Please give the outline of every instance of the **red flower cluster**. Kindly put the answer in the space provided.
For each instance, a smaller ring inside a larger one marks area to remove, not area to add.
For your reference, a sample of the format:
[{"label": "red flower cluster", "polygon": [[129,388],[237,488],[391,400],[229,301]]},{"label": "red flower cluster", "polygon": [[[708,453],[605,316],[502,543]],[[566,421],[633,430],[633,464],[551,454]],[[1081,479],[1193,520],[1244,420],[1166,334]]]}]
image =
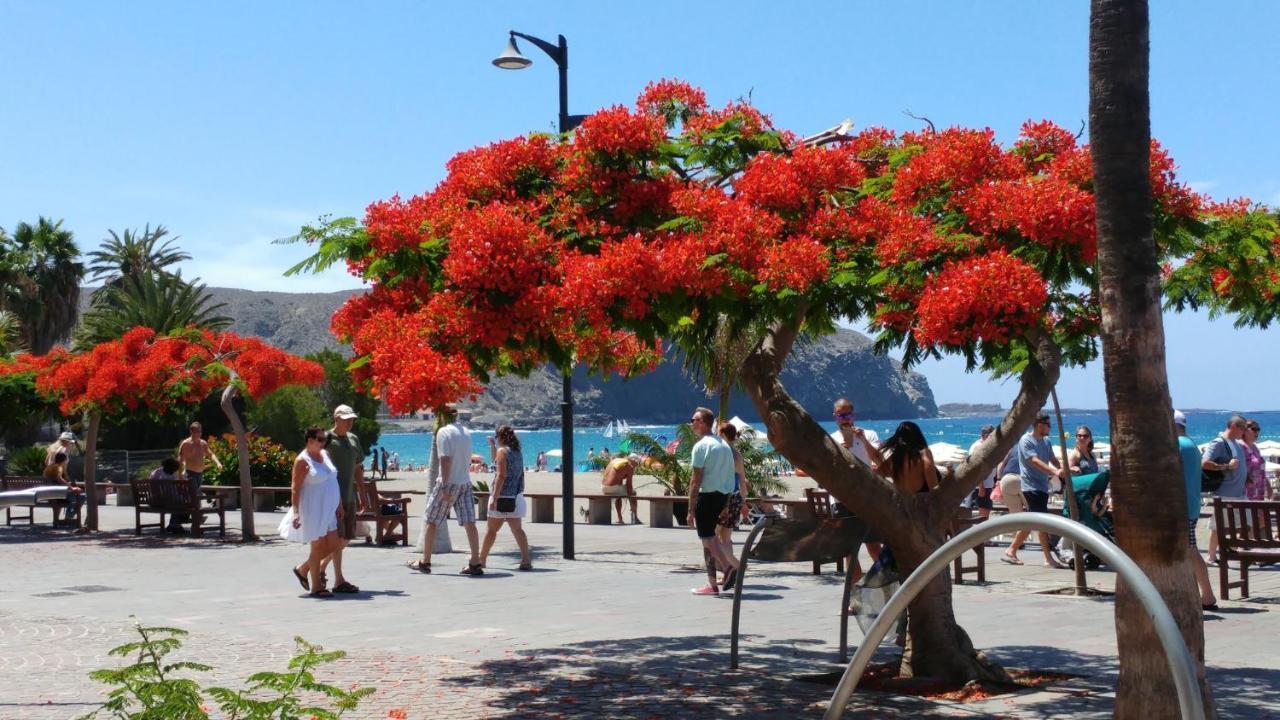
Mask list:
[{"label": "red flower cluster", "polygon": [[998,249],[988,254],[948,263],[928,285],[920,296],[913,335],[919,344],[959,347],[975,341],[1005,342],[1038,323],[1043,314],[1047,296],[1046,284],[1033,266]]},{"label": "red flower cluster", "polygon": [[493,203],[468,212],[459,218],[450,235],[449,253],[444,262],[443,269],[445,279],[455,288],[472,293],[499,292],[514,297],[522,296],[524,290],[552,279],[557,245],[538,224],[526,218],[511,205]]},{"label": "red flower cluster", "polygon": [[720,110],[704,112],[688,119],[684,128],[694,143],[703,143],[710,133],[724,126],[734,129],[743,139],[749,139],[772,128],[772,123],[768,117],[746,103],[734,102]]},{"label": "red flower cluster", "polygon": [[828,277],[830,265],[827,253],[822,244],[811,238],[802,235],[791,237],[767,249],[761,276],[771,290],[790,289],[802,294]]},{"label": "red flower cluster", "polygon": [[664,117],[670,126],[675,120],[686,121],[690,117],[706,110],[707,105],[705,92],[683,81],[665,79],[648,84],[636,100],[636,107],[640,112]]},{"label": "red flower cluster", "polygon": [[378,312],[366,319],[355,338],[353,346],[357,354],[369,357],[369,362],[360,368],[356,380],[383,399],[393,412],[407,413],[428,407],[438,407],[478,393],[480,389],[465,358],[458,354],[442,354],[425,341],[425,327],[436,320],[423,312],[404,316],[390,312]]},{"label": "red flower cluster", "polygon": [[647,155],[652,152],[665,137],[663,120],[657,116],[643,113],[634,114],[624,106],[613,106],[590,115],[577,128],[574,144],[577,148],[607,157]]},{"label": "red flower cluster", "polygon": [[1034,173],[1042,170],[1055,158],[1076,150],[1076,139],[1074,135],[1051,121],[1044,120],[1039,122],[1026,121],[1022,126],[1019,139],[1014,147],[1014,152],[1021,156],[1027,170]]},{"label": "red flower cluster", "polygon": [[365,222],[366,232],[373,247],[380,253],[386,254],[402,250],[412,250],[417,248],[426,237],[423,232],[428,212],[428,203],[425,196],[416,196],[404,202],[397,194],[388,200],[372,203],[366,209]]},{"label": "red flower cluster", "polygon": [[977,130],[950,128],[937,133],[931,133],[918,136],[924,148],[898,170],[894,180],[893,199],[907,208],[913,206],[927,194],[943,191],[954,193],[968,188],[993,175],[998,177],[1009,175],[1008,168],[1002,168],[1004,154],[994,141],[994,134],[991,129]]},{"label": "red flower cluster", "polygon": [[459,153],[447,163],[448,177],[435,194],[440,195],[449,194],[477,202],[529,196],[556,173],[561,155],[560,144],[546,135],[534,135],[498,142]]},{"label": "red flower cluster", "polygon": [[747,165],[743,173],[734,183],[737,196],[748,202],[771,211],[789,213],[810,210],[828,194],[842,188],[856,188],[866,177],[865,171],[851,152],[840,148],[798,147],[789,155],[768,153],[756,155]]},{"label": "red flower cluster", "polygon": [[1175,164],[1167,152],[1153,138],[1151,142],[1150,157],[1150,177],[1153,199],[1168,213],[1178,218],[1187,219],[1194,218],[1202,209],[1202,199],[1185,185],[1176,180]]},{"label": "red flower cluster", "polygon": [[980,233],[992,235],[1014,230],[1027,239],[1050,248],[1068,247],[1075,248],[1084,263],[1091,264],[1096,259],[1097,247],[1094,200],[1092,195],[1054,175],[1014,180],[996,181],[974,188],[959,204],[968,215],[972,226]]}]

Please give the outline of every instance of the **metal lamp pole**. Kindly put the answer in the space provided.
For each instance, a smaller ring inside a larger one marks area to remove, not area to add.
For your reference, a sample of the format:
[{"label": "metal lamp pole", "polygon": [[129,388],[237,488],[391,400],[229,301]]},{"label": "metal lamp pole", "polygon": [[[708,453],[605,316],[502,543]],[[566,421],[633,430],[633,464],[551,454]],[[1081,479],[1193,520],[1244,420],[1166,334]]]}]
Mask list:
[{"label": "metal lamp pole", "polygon": [[[558,35],[558,44],[553,44],[539,38],[511,30],[508,45],[503,53],[492,61],[494,65],[502,69],[516,70],[523,69],[532,64],[532,60],[521,54],[516,43],[516,37],[524,39],[541,49],[556,63],[558,70],[559,108],[558,125],[562,140],[584,117],[580,115],[572,116],[568,113],[568,90],[567,86],[568,54],[567,41],[563,35]],[[562,416],[562,496],[563,558],[574,559],[574,500],[573,405],[571,383],[572,368],[563,377],[561,410]]]}]

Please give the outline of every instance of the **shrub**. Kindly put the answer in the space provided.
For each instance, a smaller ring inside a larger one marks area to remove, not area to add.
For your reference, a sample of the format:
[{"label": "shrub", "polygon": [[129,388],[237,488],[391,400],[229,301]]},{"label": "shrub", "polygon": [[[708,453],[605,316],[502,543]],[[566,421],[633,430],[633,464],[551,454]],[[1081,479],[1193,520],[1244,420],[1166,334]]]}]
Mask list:
[{"label": "shrub", "polygon": [[7,473],[14,475],[41,475],[45,467],[46,449],[47,448],[37,445],[13,448],[9,453],[7,463]]},{"label": "shrub", "polygon": [[[250,434],[249,439],[250,472],[253,486],[288,487],[292,479],[292,467],[298,455],[280,444],[264,436]],[[234,435],[228,434],[208,440],[210,449],[222,464],[221,470],[215,465],[207,465],[204,480],[205,484],[219,485],[239,485],[239,475],[237,449]]]}]

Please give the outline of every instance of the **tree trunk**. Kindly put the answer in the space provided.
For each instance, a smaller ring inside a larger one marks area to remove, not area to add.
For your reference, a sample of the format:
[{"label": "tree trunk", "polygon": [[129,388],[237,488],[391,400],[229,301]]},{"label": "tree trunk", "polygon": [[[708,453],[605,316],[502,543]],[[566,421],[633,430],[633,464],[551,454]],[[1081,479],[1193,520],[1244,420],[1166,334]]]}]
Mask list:
[{"label": "tree trunk", "polygon": [[730,397],[732,389],[732,383],[725,383],[719,390],[719,396],[718,413],[719,423],[727,422],[730,418],[729,413]]},{"label": "tree trunk", "polygon": [[[1036,355],[1023,373],[1021,391],[995,433],[995,440],[984,444],[951,475],[945,478],[936,491],[910,496],[901,495],[890,482],[871,472],[831,439],[827,433],[787,392],[779,380],[783,363],[794,342],[799,322],[795,320],[775,326],[743,365],[743,383],[766,426],[770,443],[784,456],[877,530],[893,550],[901,573],[908,574],[941,544],[960,501],[995,466],[1038,412],[1058,376],[1058,350],[1047,338],[1035,337]],[[976,679],[1007,679],[1002,670],[975,651],[965,631],[955,622],[949,576],[944,572],[909,606],[911,651],[904,659],[903,672],[961,682]]]},{"label": "tree trunk", "polygon": [[98,412],[90,413],[85,439],[84,464],[84,479],[86,495],[86,509],[85,526],[88,530],[97,531],[99,527],[98,496],[96,477],[96,467],[97,441],[101,417]]},{"label": "tree trunk", "polygon": [[[1102,344],[1112,443],[1111,479],[1117,541],[1151,579],[1169,607],[1198,665],[1198,676],[1207,717],[1215,717],[1212,694],[1204,675],[1203,619],[1185,535],[1187,510],[1167,380],[1156,248],[1153,235],[1153,203],[1149,176],[1150,148],[1148,7],[1145,0],[1093,0],[1090,23],[1090,139],[1092,147],[1099,252],[1098,267],[1102,315]],[[1162,648],[1139,602],[1125,584],[1118,581],[1116,611],[1120,669],[1115,718],[1163,718],[1179,716],[1175,690]]]},{"label": "tree trunk", "polygon": [[[1080,517],[1080,511],[1074,489],[1074,482],[1070,467],[1067,445],[1068,442],[1058,398],[1055,388],[1051,393],[1052,402],[1060,436],[1060,452],[1061,466],[1067,470],[1064,480],[1064,496],[1070,519],[1079,523]],[[1073,541],[1072,545],[1073,549],[1075,585],[1074,590],[1077,596],[1086,595],[1088,591],[1082,545]]]},{"label": "tree trunk", "polygon": [[254,506],[252,494],[248,439],[245,427],[233,405],[233,401],[238,391],[234,384],[230,384],[224,390],[221,400],[221,408],[231,423],[237,442],[237,452],[240,481],[240,502],[242,518],[242,540],[247,541],[257,540],[254,522]]}]

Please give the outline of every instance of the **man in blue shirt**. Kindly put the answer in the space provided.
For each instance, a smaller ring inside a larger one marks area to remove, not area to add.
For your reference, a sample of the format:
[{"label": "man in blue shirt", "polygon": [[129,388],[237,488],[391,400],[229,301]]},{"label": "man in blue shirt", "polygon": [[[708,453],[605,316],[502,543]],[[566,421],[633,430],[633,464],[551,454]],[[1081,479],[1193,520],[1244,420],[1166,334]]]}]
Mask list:
[{"label": "man in blue shirt", "polygon": [[[1245,500],[1245,487],[1247,480],[1247,464],[1240,441],[1246,431],[1247,421],[1241,416],[1233,413],[1228,420],[1226,429],[1205,448],[1202,457],[1201,468],[1208,471],[1224,473],[1224,478],[1220,486],[1214,491],[1215,495],[1226,499]],[[1216,564],[1218,541],[1215,519],[1211,517],[1208,550],[1210,562]]]},{"label": "man in blue shirt", "polygon": [[[1032,429],[1021,438],[1016,449],[1022,494],[1029,512],[1049,513],[1048,498],[1050,490],[1050,479],[1055,476],[1062,477],[1064,473],[1057,465],[1047,438],[1050,430],[1049,416],[1042,413],[1036,417]],[[1017,552],[1030,534],[1030,530],[1020,530],[1016,534],[1009,548],[1000,559],[1009,564],[1022,564],[1017,556]],[[1054,556],[1048,533],[1037,531],[1046,567],[1065,568],[1065,564]]]},{"label": "man in blue shirt", "polygon": [[1216,609],[1217,604],[1211,585],[1206,563],[1198,550],[1196,532],[1201,506],[1201,478],[1202,456],[1197,446],[1186,434],[1187,419],[1184,413],[1174,410],[1175,431],[1177,435],[1187,500],[1189,540],[1193,567],[1201,596],[1202,607],[1206,610]]},{"label": "man in blue shirt", "polygon": [[737,580],[737,562],[728,546],[716,536],[716,525],[734,487],[735,462],[732,449],[713,431],[714,416],[711,410],[699,406],[694,412],[690,422],[693,431],[699,438],[692,450],[692,474],[690,486],[687,520],[688,524],[695,527],[707,558],[708,585],[691,590],[695,595],[716,595],[720,592],[717,585],[716,564],[720,564],[728,573],[724,586],[727,591]]}]

